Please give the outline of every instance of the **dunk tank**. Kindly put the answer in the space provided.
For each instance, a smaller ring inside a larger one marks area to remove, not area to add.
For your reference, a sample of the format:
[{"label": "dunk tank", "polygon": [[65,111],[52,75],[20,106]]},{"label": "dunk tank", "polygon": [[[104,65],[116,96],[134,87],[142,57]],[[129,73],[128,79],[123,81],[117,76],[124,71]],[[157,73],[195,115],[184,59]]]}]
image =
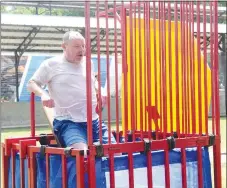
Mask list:
[{"label": "dunk tank", "polygon": [[[208,3],[202,2],[147,2],[143,1],[131,2],[96,2],[96,18],[91,17],[90,2],[85,2],[85,26],[87,77],[87,97],[88,151],[66,148],[62,148],[54,134],[35,135],[35,96],[31,93],[31,134],[22,138],[6,138],[2,146],[3,180],[4,188],[68,188],[97,188],[134,188],[156,187],[187,188],[221,188],[220,133],[220,127],[218,71],[218,34],[217,1]],[[97,78],[99,83],[101,79],[100,71],[101,43],[105,45],[105,55],[108,63],[110,56],[114,57],[115,66],[111,69],[107,62],[107,74],[105,92],[102,93],[100,83],[97,95],[100,126],[103,119],[101,97],[105,93],[107,118],[106,123],[109,129],[108,135],[114,134],[117,144],[103,144],[101,134],[99,143],[92,143],[91,88],[91,33],[95,25],[96,38],[98,74]],[[52,128],[52,109],[43,108]],[[206,39],[201,42],[201,38],[206,38],[209,33],[210,39],[210,48],[207,49]],[[100,37],[100,30],[105,30],[105,39]],[[115,89],[115,97],[111,98],[111,88]],[[111,119],[114,111],[116,122],[112,124]],[[213,155],[213,169],[211,165],[210,155]],[[208,110],[211,109],[212,115],[208,118]],[[207,57],[208,52],[210,56],[210,62]],[[109,101],[115,99],[114,104]],[[110,54],[110,48],[114,49]],[[114,70],[114,76],[110,75]]]}]

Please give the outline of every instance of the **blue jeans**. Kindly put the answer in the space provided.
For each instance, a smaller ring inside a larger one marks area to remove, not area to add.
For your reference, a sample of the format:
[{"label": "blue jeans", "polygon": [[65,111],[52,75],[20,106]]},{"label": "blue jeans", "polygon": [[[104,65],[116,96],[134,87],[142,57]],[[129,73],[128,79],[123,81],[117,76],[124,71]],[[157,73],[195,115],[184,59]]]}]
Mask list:
[{"label": "blue jeans", "polygon": [[[61,120],[54,119],[53,125],[54,129],[54,132],[62,146],[63,147],[67,147],[73,145],[71,144],[79,143],[83,143],[87,144],[87,122],[75,122],[68,120]],[[93,142],[99,142],[100,141],[99,136],[99,128],[100,130],[99,124],[99,120],[97,119],[92,121],[92,126]],[[101,125],[102,131],[102,143],[107,145],[108,141],[108,129],[106,125],[102,121],[102,127]],[[116,143],[116,141],[114,137],[111,132],[111,143]]]}]

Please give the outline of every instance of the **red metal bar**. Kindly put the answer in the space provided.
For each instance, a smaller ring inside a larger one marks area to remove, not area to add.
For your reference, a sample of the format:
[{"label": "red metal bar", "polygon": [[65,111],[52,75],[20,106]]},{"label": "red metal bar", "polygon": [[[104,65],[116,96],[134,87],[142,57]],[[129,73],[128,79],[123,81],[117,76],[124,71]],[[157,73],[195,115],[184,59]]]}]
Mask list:
[{"label": "red metal bar", "polygon": [[[196,19],[197,25],[197,49],[198,67],[198,104],[199,108],[198,112],[199,120],[199,135],[202,135],[202,111],[201,94],[201,63],[200,46],[200,2],[197,2],[197,21]],[[201,146],[197,147],[197,151],[198,165],[198,184],[199,188],[202,188],[203,186],[202,161],[202,157]]]},{"label": "red metal bar", "polygon": [[[137,8],[139,6],[135,6],[132,12],[133,12],[133,31],[134,43],[133,48],[134,46],[133,52],[132,52],[134,56],[134,84],[135,82],[134,87],[135,87],[134,91],[135,95],[134,98],[135,96],[135,101],[134,116],[135,120],[134,118],[135,126],[134,124],[135,131],[138,130],[139,126],[140,126],[137,121],[138,108],[137,99],[138,98],[137,95],[138,95],[137,92],[137,76],[139,76],[135,73],[138,72],[137,63],[136,64],[137,60],[137,49],[136,49],[138,41],[136,37],[137,27],[138,27],[136,21],[137,23],[137,11],[138,13]],[[132,136],[135,138],[135,135]],[[134,130],[133,133],[134,135]]]},{"label": "red metal bar", "polygon": [[[99,114],[99,130],[102,130],[102,104],[101,87],[101,70],[100,53],[100,25],[99,14],[96,15],[97,23],[97,52],[98,68],[98,98]],[[100,144],[102,144],[102,131],[99,131],[99,134]],[[96,8],[98,12],[99,9],[99,1],[96,1]]]},{"label": "red metal bar", "polygon": [[198,64],[198,75],[199,73],[198,78],[198,103],[199,111],[198,109],[199,123],[199,134],[202,135],[202,107],[201,90],[201,74],[202,76],[201,67],[201,62],[200,45],[200,14],[199,16],[200,12],[200,3],[201,2],[197,1],[197,48]]},{"label": "red metal bar", "polygon": [[129,16],[130,34],[129,33],[130,41],[130,85],[131,107],[131,121],[132,139],[133,143],[135,140],[135,134],[134,136],[135,128],[135,68],[134,53],[134,49],[135,41],[133,39],[134,33],[133,16],[132,3],[130,0]]},{"label": "red metal bar", "polygon": [[[151,60],[151,55],[150,57],[151,52],[151,48],[150,33],[150,3],[148,2],[146,2],[146,33],[145,37],[146,37],[147,44],[146,48],[147,66],[146,75],[147,73],[147,87],[148,103],[148,107],[151,107],[151,97],[152,99],[151,92]],[[148,132],[151,132],[152,127],[152,119],[149,118],[149,115],[148,118]],[[148,135],[150,136],[150,134]],[[150,139],[150,137],[148,138]]]},{"label": "red metal bar", "polygon": [[31,122],[31,127],[30,128],[31,132],[31,136],[34,137],[35,135],[35,94],[33,93],[31,93],[30,102],[30,108]]},{"label": "red metal bar", "polygon": [[134,188],[134,175],[133,160],[133,156],[132,152],[129,152],[128,155],[128,162],[129,176],[129,188]]},{"label": "red metal bar", "polygon": [[189,49],[189,42],[190,44],[189,37],[189,6],[188,8],[189,3],[187,2],[185,3],[186,19],[186,25],[185,30],[186,28],[185,39],[185,44],[186,42],[185,48],[186,66],[185,65],[186,79],[186,94],[187,98],[186,107],[186,134],[189,134],[190,132],[190,124],[191,120],[190,115],[190,87],[189,83],[190,77],[189,70],[190,72],[189,65],[190,61],[189,60],[190,56]]},{"label": "red metal bar", "polygon": [[197,162],[198,166],[198,186],[199,188],[203,188],[203,176],[202,161],[202,153],[201,148],[202,150],[201,146],[198,146],[197,149],[197,154],[198,164]]},{"label": "red metal bar", "polygon": [[181,151],[181,165],[182,179],[182,187],[185,188],[187,187],[187,181],[186,166],[186,153],[184,148],[182,148]]},{"label": "red metal bar", "polygon": [[62,186],[63,188],[67,188],[68,187],[67,184],[68,186],[67,175],[67,166],[66,162],[67,164],[66,160],[66,156],[65,155],[61,155],[62,163]]},{"label": "red metal bar", "polygon": [[3,182],[3,188],[8,188],[8,178],[10,177],[8,177],[9,161],[9,157],[5,155],[5,147],[2,143],[1,147],[2,151],[2,162],[3,166],[2,170],[3,174],[2,178]]},{"label": "red metal bar", "polygon": [[183,8],[183,4],[184,3],[180,2],[180,25],[181,29],[180,27],[181,32],[180,36],[181,38],[180,43],[181,41],[181,73],[182,77],[181,75],[182,80],[181,81],[183,82],[179,83],[182,85],[182,90],[180,91],[182,95],[181,102],[183,103],[181,104],[182,110],[181,108],[182,112],[182,124],[181,133],[185,133],[185,104],[185,100],[184,96],[186,95],[185,90],[185,73],[184,66],[185,62],[184,49],[185,44],[184,37],[184,26],[185,22],[184,24],[183,11],[184,11]]},{"label": "red metal bar", "polygon": [[[88,180],[89,184],[89,188],[96,188],[96,179],[94,175],[95,173],[96,175],[95,166],[95,157],[93,153],[95,153],[95,151],[90,150],[90,147],[89,149],[89,153],[90,151],[88,158],[88,173],[89,177],[88,175],[89,182]],[[106,153],[109,154],[109,153],[110,152]]]},{"label": "red metal bar", "polygon": [[12,167],[12,188],[15,188],[15,169],[16,171],[15,166],[16,166],[15,162],[16,158],[16,154],[15,150],[11,150],[12,154],[11,152]]},{"label": "red metal bar", "polygon": [[85,2],[85,23],[86,27],[85,31],[86,49],[86,80],[87,86],[86,84],[87,100],[87,126],[88,144],[89,146],[93,144],[92,125],[92,101],[91,78],[91,52],[90,28],[90,4],[89,2]]},{"label": "red metal bar", "polygon": [[[77,182],[76,180],[77,186],[79,188],[83,188],[85,187],[84,183],[85,185],[84,181],[85,183],[84,176],[85,171],[84,168],[84,152],[83,155],[80,153],[84,151],[78,151],[78,153],[76,153],[76,166]],[[73,155],[73,150],[72,153]]]},{"label": "red metal bar", "polygon": [[176,57],[175,61],[176,77],[176,129],[177,135],[180,135],[180,122],[179,105],[179,85],[178,80],[179,76],[178,63],[178,21],[177,6],[177,2],[174,2],[174,12],[175,28],[175,59]]},{"label": "red metal bar", "polygon": [[36,162],[35,153],[31,150],[29,150],[29,168],[30,166],[29,171],[30,178],[29,176],[30,183],[30,187],[32,188],[36,188],[37,187],[37,183],[36,168]]},{"label": "red metal bar", "polygon": [[25,180],[24,177],[25,179],[25,175],[24,168],[25,170],[24,166],[25,162],[24,164],[24,158],[20,156],[20,177],[21,175],[20,180],[20,188],[24,188],[25,186]]},{"label": "red metal bar", "polygon": [[112,154],[110,154],[109,159],[110,164],[109,162],[110,172],[110,188],[115,188],[115,181],[114,166],[114,155]]},{"label": "red metal bar", "polygon": [[166,74],[167,70],[166,65],[166,48],[167,44],[166,39],[166,26],[165,9],[165,2],[160,3],[162,4],[162,32],[163,30],[162,35],[162,54],[163,58],[162,65],[162,71],[163,87],[162,86],[163,92],[163,122],[164,138],[166,137],[167,129],[167,93],[166,78]]},{"label": "red metal bar", "polygon": [[171,52],[172,54],[171,49],[171,31],[172,33],[171,28],[171,11],[170,2],[168,2],[168,51],[169,49],[168,53],[169,57],[168,56],[169,60],[169,85],[170,101],[170,128],[172,134],[173,131],[173,107],[172,90],[172,59]]},{"label": "red metal bar", "polygon": [[[86,51],[86,64],[87,64],[86,68],[87,90],[87,120],[88,134],[87,132],[88,138],[88,145],[89,147],[93,145],[92,123],[92,111],[91,90],[91,65],[90,63],[91,59],[91,55],[90,30],[90,2],[86,1],[88,2],[85,2],[85,22],[86,28],[85,32],[86,46],[87,50]],[[90,187],[91,188],[96,188],[96,180],[94,175],[95,173],[95,164],[94,155],[93,153],[89,153],[88,164],[88,179]]]},{"label": "red metal bar", "polygon": [[[146,16],[144,19],[144,23],[146,31],[145,40],[147,43],[146,48],[144,48],[146,53],[145,57],[147,57],[147,61],[144,62],[146,62],[145,65],[147,64],[146,68],[147,78],[147,87],[145,86],[147,89],[148,101],[148,107],[151,107],[152,104],[151,103],[152,98],[151,91],[151,55],[150,57],[151,49],[150,30],[150,2],[146,2],[145,7],[144,5],[144,10],[146,10]],[[148,188],[152,188],[153,187],[152,178],[152,159],[151,152],[148,152],[147,155],[147,172]],[[152,127],[152,119],[149,118],[149,114],[148,117],[148,132],[151,133]],[[151,134],[148,134],[148,139],[151,140]],[[145,101],[145,104],[146,106],[146,102]],[[146,100],[146,98],[144,99]]]},{"label": "red metal bar", "polygon": [[[157,55],[156,44],[157,46],[156,37],[156,14],[155,1],[153,1],[153,13],[154,27],[153,25],[154,29],[154,70],[157,70]],[[158,84],[157,75],[157,71],[154,71],[155,83],[155,102],[154,106],[158,107]],[[156,138],[157,139],[159,139],[159,135],[158,126],[155,126]]]},{"label": "red metal bar", "polygon": [[[162,105],[163,111],[163,127],[164,133],[163,131],[163,136],[164,140],[166,138],[167,128],[167,98],[166,79],[166,30],[165,23],[166,25],[165,13],[165,9],[164,11],[165,6],[165,2],[161,2],[161,18],[158,19],[161,19],[162,41],[162,62],[162,70],[161,68],[162,77],[161,75],[162,81],[162,92],[163,107]],[[169,154],[168,150],[165,150],[165,186],[166,188],[170,188],[170,177],[169,160]]]},{"label": "red metal bar", "polygon": [[213,22],[213,12],[214,10],[212,2],[210,2],[210,49],[211,53],[210,54],[211,70],[212,70],[211,73],[211,79],[212,85],[211,83],[212,88],[211,86],[212,92],[212,97],[211,101],[212,105],[212,133],[215,134],[215,116],[214,118],[215,114],[215,103],[214,90],[215,90],[213,82],[214,74],[213,70],[214,68],[214,57],[213,59],[214,53],[213,55],[214,51],[214,39],[213,24],[214,20]]},{"label": "red metal bar", "polygon": [[[146,107],[147,103],[147,73],[146,75],[147,71],[147,58],[146,51],[148,44],[146,38],[147,34],[146,33],[146,18],[147,16],[146,3],[143,3],[144,20],[144,28],[143,26],[144,32],[144,86],[145,86],[144,90],[145,104]],[[148,120],[147,115],[150,115],[147,113],[145,113],[145,130],[148,131],[148,124],[149,118]]]},{"label": "red metal bar", "polygon": [[127,23],[126,14],[126,9],[124,7],[124,2],[122,1],[121,21],[122,41],[122,69],[124,73],[123,79],[124,81],[124,114],[125,130],[124,135],[125,133],[125,139],[127,143],[127,139],[128,123],[128,88],[127,90],[128,85],[127,74],[128,70],[127,61],[127,50],[126,33],[126,27]]},{"label": "red metal bar", "polygon": [[46,161],[46,188],[49,188],[50,186],[50,180],[49,175],[50,177],[50,172],[49,167],[50,169],[49,160],[49,156],[51,155],[47,154],[45,155]]},{"label": "red metal bar", "polygon": [[205,113],[205,132],[207,136],[208,134],[208,102],[207,87],[208,89],[207,84],[207,68],[208,70],[207,63],[207,45],[206,38],[207,40],[206,33],[207,32],[206,29],[206,2],[203,2],[203,43],[204,59],[204,84],[205,102],[204,106],[205,108],[204,107]]},{"label": "red metal bar", "polygon": [[110,72],[109,68],[110,64],[109,57],[109,36],[108,19],[108,1],[105,1],[105,9],[106,13],[105,17],[106,23],[105,21],[106,25],[106,54],[107,70],[107,107],[108,119],[107,117],[108,121],[108,143],[111,144],[111,127],[110,120],[111,122],[110,106]]},{"label": "red metal bar", "polygon": [[152,173],[153,175],[152,168],[152,157],[151,152],[148,152],[147,155],[147,176],[148,184],[148,188],[152,188],[153,186],[153,182]]},{"label": "red metal bar", "polygon": [[162,66],[163,62],[162,49],[163,44],[162,41],[163,41],[162,36],[163,31],[162,30],[161,23],[162,25],[161,20],[161,14],[162,16],[161,7],[161,3],[162,2],[158,1],[158,10],[159,26],[159,64],[160,64],[159,66],[160,70],[159,79],[160,88],[159,86],[160,100],[160,117],[161,115],[160,122],[160,130],[163,131],[163,94],[162,89],[163,85],[162,80],[163,82],[162,77],[162,71],[163,67]]},{"label": "red metal bar", "polygon": [[[20,177],[21,175],[20,180],[20,187],[23,188],[25,187],[25,166],[24,168],[25,161],[24,161],[26,158],[28,154],[27,151],[28,151],[27,148],[29,145],[36,145],[36,140],[34,139],[29,139],[27,140],[21,140],[20,139],[19,144],[13,144],[12,146],[14,151],[14,153],[16,149],[17,150],[19,151],[20,155]],[[14,145],[15,147],[15,150],[14,149]]]},{"label": "red metal bar", "polygon": [[[219,138],[220,136],[220,113],[219,104],[220,106],[219,97],[219,79],[218,72],[219,74],[218,53],[218,9],[218,5],[216,1],[214,3],[213,1],[214,9],[214,71],[213,69],[214,73],[215,81],[214,79],[215,85],[214,84],[215,92],[215,116],[216,134]],[[221,166],[221,147],[220,142],[218,142],[214,145],[213,149],[215,149],[213,151],[215,163],[214,171],[215,173],[214,177],[215,183],[215,187],[222,187],[222,183]]]},{"label": "red metal bar", "polygon": [[[143,108],[145,105],[143,101],[144,97],[143,96],[143,91],[142,93],[143,88],[142,84],[139,84],[140,96],[140,104],[139,102],[140,106],[140,133],[141,131],[140,136],[142,140],[143,138],[143,134],[142,134],[144,130],[144,123],[143,119],[144,113],[144,108]],[[138,5],[138,25],[139,29],[138,33],[139,37],[139,47],[138,51],[139,55],[139,62],[142,62],[142,46],[141,41],[142,43],[141,29],[142,31],[141,24],[141,5],[139,0]],[[142,83],[142,78],[143,80],[142,74],[143,76],[142,71],[142,63],[139,63],[139,71],[140,79],[140,83]]]},{"label": "red metal bar", "polygon": [[191,22],[190,26],[191,24],[191,44],[190,42],[191,46],[190,49],[192,49],[191,54],[191,63],[190,61],[191,67],[191,74],[189,75],[192,75],[191,84],[191,92],[192,112],[192,134],[195,134],[196,130],[197,122],[196,117],[196,113],[195,96],[195,57],[194,40],[194,15],[193,2],[190,2],[190,6],[191,18],[190,20]]},{"label": "red metal bar", "polygon": [[[118,144],[119,142],[119,100],[118,89],[119,91],[118,84],[118,54],[117,43],[118,45],[117,40],[118,40],[117,29],[117,25],[116,14],[115,14],[114,19],[114,45],[115,51],[114,49],[115,57],[115,82],[116,86],[115,89],[116,93],[115,91],[116,105],[116,140]],[[114,1],[114,13],[117,13],[116,12],[116,1]]]}]

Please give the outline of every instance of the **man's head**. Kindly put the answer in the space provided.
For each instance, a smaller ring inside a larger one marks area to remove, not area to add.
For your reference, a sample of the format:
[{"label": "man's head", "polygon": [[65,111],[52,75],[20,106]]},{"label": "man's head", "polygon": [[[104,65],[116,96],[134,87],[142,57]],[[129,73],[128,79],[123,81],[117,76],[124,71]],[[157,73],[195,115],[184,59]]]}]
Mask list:
[{"label": "man's head", "polygon": [[78,32],[73,31],[69,31],[64,34],[63,39],[62,47],[64,51],[65,58],[71,63],[80,63],[83,58],[83,57],[85,54],[85,40],[83,36]]}]

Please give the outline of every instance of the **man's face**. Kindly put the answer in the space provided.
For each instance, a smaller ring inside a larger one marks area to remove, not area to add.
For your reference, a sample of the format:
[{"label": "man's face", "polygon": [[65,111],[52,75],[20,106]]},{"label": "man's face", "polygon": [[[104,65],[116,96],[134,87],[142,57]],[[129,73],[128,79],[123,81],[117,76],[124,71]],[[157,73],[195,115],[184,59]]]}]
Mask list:
[{"label": "man's face", "polygon": [[72,63],[77,63],[81,62],[81,59],[82,61],[84,54],[85,56],[85,41],[82,39],[74,39],[72,40],[67,43],[62,45],[63,48],[65,52],[65,55],[68,61]]}]

